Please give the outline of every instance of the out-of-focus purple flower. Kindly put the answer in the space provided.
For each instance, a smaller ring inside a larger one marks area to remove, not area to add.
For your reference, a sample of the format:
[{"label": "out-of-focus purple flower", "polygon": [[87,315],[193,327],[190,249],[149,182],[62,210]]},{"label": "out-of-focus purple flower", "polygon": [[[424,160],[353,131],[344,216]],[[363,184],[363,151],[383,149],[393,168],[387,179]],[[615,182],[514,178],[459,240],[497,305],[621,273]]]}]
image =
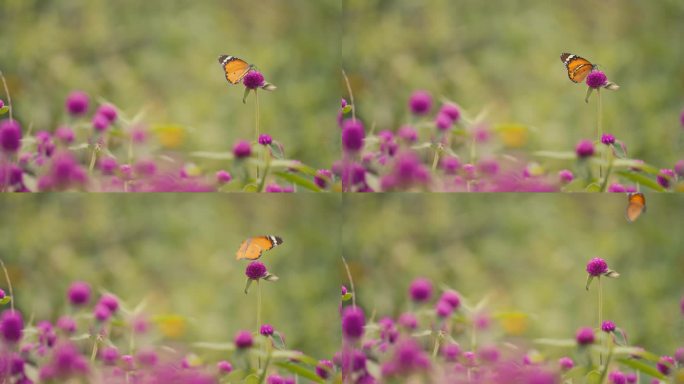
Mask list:
[{"label": "out-of-focus purple flower", "polygon": [[65,342],[57,345],[54,349],[50,361],[42,366],[39,375],[41,379],[46,381],[51,380],[66,380],[74,377],[83,376],[89,372],[89,368],[87,359],[81,355],[77,348],[74,344]]},{"label": "out-of-focus purple flower", "polygon": [[20,341],[23,335],[24,326],[23,319],[19,311],[9,309],[11,310],[5,310],[0,317],[0,333],[2,336],[3,341],[9,344],[14,344]]},{"label": "out-of-focus purple flower", "polygon": [[16,153],[20,149],[21,145],[22,133],[20,124],[15,120],[2,120],[0,123],[0,150],[1,150],[7,153]]},{"label": "out-of-focus purple flower", "polygon": [[625,384],[626,382],[625,374],[618,370],[614,370],[609,373],[608,378],[609,382],[612,384]]},{"label": "out-of-focus purple flower", "polygon": [[390,173],[384,176],[381,180],[381,185],[383,190],[402,189],[408,189],[414,186],[426,185],[430,180],[430,175],[429,171],[421,162],[419,157],[413,151],[405,151],[400,153],[396,156]]},{"label": "out-of-focus purple flower", "polygon": [[607,80],[607,77],[604,72],[598,70],[594,70],[587,76],[586,83],[588,86],[595,89],[601,87],[606,84]]},{"label": "out-of-focus purple flower", "polygon": [[217,182],[221,184],[225,184],[231,181],[232,177],[230,173],[224,170],[218,170],[215,175]]},{"label": "out-of-focus purple flower", "polygon": [[451,119],[452,123],[457,123],[460,117],[460,112],[459,107],[452,103],[444,103],[440,109],[439,114],[443,114],[447,116]]},{"label": "out-of-focus purple flower", "polygon": [[59,318],[56,323],[57,327],[63,331],[68,334],[73,334],[76,330],[76,323],[73,318],[65,315]]},{"label": "out-of-focus purple flower", "polygon": [[432,295],[432,283],[428,279],[424,278],[416,278],[411,284],[409,288],[409,293],[412,300],[416,302],[424,302],[429,301]]},{"label": "out-of-focus purple flower", "polygon": [[380,148],[381,152],[390,155],[388,156],[393,156],[398,148],[398,144],[396,142],[394,138],[394,134],[389,130],[383,130],[378,132],[377,136],[379,140]]},{"label": "out-of-focus purple flower", "polygon": [[252,280],[257,280],[264,277],[267,273],[267,268],[262,262],[258,261],[253,261],[248,264],[245,271],[245,275]]},{"label": "out-of-focus purple flower", "polygon": [[240,140],[235,143],[235,144],[233,148],[233,153],[235,157],[235,158],[240,159],[248,157],[251,155],[251,146],[249,142],[244,140]]},{"label": "out-of-focus purple flower", "polygon": [[71,187],[76,187],[84,185],[87,180],[87,175],[85,171],[79,164],[70,152],[59,152],[52,157],[52,160],[49,172],[41,177],[38,182],[39,190],[44,191],[54,189],[67,189]]},{"label": "out-of-focus purple flower", "polygon": [[681,347],[677,349],[674,354],[674,358],[680,365],[684,364],[684,347]]},{"label": "out-of-focus purple flower", "polygon": [[75,138],[75,135],[73,131],[69,126],[63,125],[57,128],[55,132],[54,136],[63,143],[65,144],[69,144],[73,142]]},{"label": "out-of-focus purple flower", "polygon": [[568,357],[561,357],[558,361],[558,363],[562,370],[566,371],[571,369],[574,367],[574,363],[572,359]]},{"label": "out-of-focus purple flower", "polygon": [[255,70],[250,70],[243,78],[243,83],[246,88],[251,89],[255,89],[263,86],[265,81],[264,76],[260,72]]},{"label": "out-of-focus purple flower", "polygon": [[442,348],[442,354],[446,361],[453,362],[457,361],[458,357],[461,352],[461,350],[460,346],[456,343],[448,343],[450,344],[445,344]]},{"label": "out-of-focus purple flower", "polygon": [[103,294],[99,301],[99,304],[101,304],[105,306],[110,310],[112,314],[117,312],[119,305],[118,299],[113,295],[108,293],[104,293],[106,294]]},{"label": "out-of-focus purple flower", "polygon": [[408,125],[403,125],[405,126],[400,127],[397,133],[397,136],[408,143],[413,143],[418,140],[418,136],[417,132],[412,126]]},{"label": "out-of-focus purple flower", "polygon": [[478,170],[484,175],[495,176],[499,171],[500,166],[497,160],[493,158],[487,158],[481,160],[477,165]]},{"label": "out-of-focus purple flower", "polygon": [[363,310],[358,307],[347,307],[343,310],[342,317],[342,327],[344,339],[353,340],[358,340],[364,335],[365,317]]},{"label": "out-of-focus purple flower", "polygon": [[615,323],[609,320],[604,320],[601,326],[602,331],[608,333],[615,331],[616,328]]},{"label": "out-of-focus purple flower", "polygon": [[416,316],[411,313],[407,312],[400,315],[398,322],[401,325],[405,328],[409,330],[413,330],[417,328],[418,322]]},{"label": "out-of-focus purple flower", "polygon": [[432,106],[432,97],[427,91],[419,90],[414,92],[411,96],[409,100],[409,107],[412,113],[419,115],[423,115],[428,114]]},{"label": "out-of-focus purple flower", "polygon": [[266,380],[266,384],[284,384],[284,379],[280,376],[276,374],[271,374],[273,375],[269,375]]},{"label": "out-of-focus purple flower", "polygon": [[460,297],[458,293],[452,290],[445,290],[440,298],[440,301],[443,301],[450,305],[454,310],[458,308],[460,305],[461,301]]},{"label": "out-of-focus purple flower", "polygon": [[118,164],[115,158],[107,156],[103,157],[101,157],[98,162],[98,166],[103,175],[112,175],[118,168]]},{"label": "out-of-focus purple flower", "polygon": [[282,187],[276,183],[271,183],[265,186],[265,192],[270,193],[282,193],[283,191]]},{"label": "out-of-focus purple flower", "polygon": [[595,338],[593,329],[589,327],[582,327],[577,330],[576,335],[576,340],[579,345],[582,346],[588,345],[594,343]]},{"label": "out-of-focus purple flower", "polygon": [[314,177],[314,181],[317,186],[322,189],[326,188],[328,184],[328,182],[332,180],[332,176],[333,176],[331,171],[327,169],[319,169],[316,173]]},{"label": "out-of-focus purple flower", "polygon": [[675,175],[674,171],[670,169],[661,169],[658,174],[657,176],[657,180],[658,184],[662,186],[664,188],[669,188],[670,186],[671,180],[674,179]]},{"label": "out-of-focus purple flower", "polygon": [[0,300],[5,298],[6,296],[6,294],[4,290],[0,288]]},{"label": "out-of-focus purple flower", "polygon": [[573,173],[569,170],[566,169],[559,171],[558,176],[561,182],[565,184],[569,183],[573,181],[574,177]]},{"label": "out-of-focus purple flower", "polygon": [[113,123],[117,118],[118,114],[116,109],[113,105],[109,104],[102,104],[98,109],[96,112],[97,115],[101,115],[105,117],[109,122],[109,123]]},{"label": "out-of-focus purple flower", "polygon": [[439,113],[436,118],[435,120],[435,124],[437,128],[441,131],[446,131],[450,129],[452,125],[452,121],[451,117],[445,114],[441,113]]},{"label": "out-of-focus purple flower", "polygon": [[325,380],[325,379],[329,378],[331,373],[333,370],[333,362],[329,360],[320,360],[315,368],[317,376]]},{"label": "out-of-focus purple flower", "polygon": [[113,347],[106,347],[101,351],[100,355],[103,362],[107,365],[115,365],[119,357],[119,353],[117,348]]},{"label": "out-of-focus purple flower", "polygon": [[159,358],[157,354],[154,349],[148,348],[150,349],[143,349],[139,350],[135,356],[135,359],[140,365],[150,367],[157,365]]},{"label": "out-of-focus purple flower", "polygon": [[263,324],[260,328],[260,334],[264,336],[269,336],[273,335],[274,331],[274,328],[269,324]]},{"label": "out-of-focus purple flower", "polygon": [[491,135],[489,130],[486,126],[482,125],[483,126],[478,126],[474,128],[473,133],[473,137],[476,142],[480,143],[484,143],[490,140]]},{"label": "out-of-focus purple flower", "polygon": [[91,292],[91,288],[89,284],[85,282],[81,281],[76,281],[71,284],[68,290],[68,298],[72,305],[78,306],[82,305],[87,304],[90,299]]},{"label": "out-of-focus purple flower", "polygon": [[391,360],[386,362],[382,365],[381,370],[383,377],[390,377],[400,375],[408,375],[416,372],[425,371],[430,368],[430,360],[428,355],[421,348],[417,341],[411,338],[407,338],[399,341],[396,346]]},{"label": "out-of-focus purple flower", "polygon": [[260,134],[258,138],[258,143],[264,146],[270,145],[272,142],[272,138],[270,135],[266,134]]},{"label": "out-of-focus purple flower", "polygon": [[46,131],[38,131],[35,135],[37,146],[37,152],[47,157],[50,157],[54,151],[55,145],[52,139],[52,135]]},{"label": "out-of-focus purple flower", "polygon": [[449,317],[452,313],[453,311],[453,307],[448,303],[444,301],[441,300],[437,302],[435,309],[436,315],[440,318],[445,318]]},{"label": "out-of-focus purple flower", "polygon": [[97,304],[94,309],[93,313],[96,320],[100,322],[106,322],[111,317],[112,313],[110,309],[106,306],[102,304]]},{"label": "out-of-focus purple flower", "polygon": [[151,177],[156,173],[157,167],[155,163],[152,159],[140,159],[135,163],[133,168],[135,173],[138,177]]},{"label": "out-of-focus purple flower", "polygon": [[140,126],[136,126],[132,128],[130,133],[131,139],[134,143],[139,144],[144,143],[147,139],[147,131],[142,127]]},{"label": "out-of-focus purple flower", "polygon": [[341,108],[345,108],[348,104],[346,99],[345,98],[341,98]]},{"label": "out-of-focus purple flower", "polygon": [[217,364],[217,368],[220,373],[225,374],[232,372],[233,368],[231,363],[227,361],[223,360],[224,361],[219,361]]},{"label": "out-of-focus purple flower", "polygon": [[593,156],[594,152],[594,146],[591,140],[582,140],[580,141],[579,141],[575,149],[578,157],[584,159],[582,158],[587,158]]},{"label": "out-of-focus purple flower", "polygon": [[106,131],[110,125],[111,124],[109,120],[106,116],[100,114],[96,114],[93,118],[92,120],[92,124],[95,131],[100,132],[100,133]]},{"label": "out-of-focus purple flower", "polygon": [[3,108],[5,105],[3,100],[1,98],[0,100],[0,108]]},{"label": "out-of-focus purple flower", "polygon": [[460,162],[458,158],[456,157],[451,156],[447,156],[441,159],[441,166],[445,173],[451,175],[452,175],[456,174],[460,166]]},{"label": "out-of-focus purple flower", "polygon": [[605,260],[598,258],[592,258],[587,264],[586,269],[587,273],[594,277],[602,275],[608,271],[608,266]]},{"label": "out-of-focus purple flower", "polygon": [[234,342],[237,348],[240,349],[244,349],[252,347],[253,343],[253,339],[251,334],[250,332],[245,330],[241,330],[236,334],[234,338]]},{"label": "out-of-focus purple flower", "polygon": [[88,95],[84,92],[80,91],[72,91],[68,96],[66,102],[66,108],[69,113],[74,116],[79,116],[84,114],[88,111],[89,105],[89,99]]},{"label": "out-of-focus purple flower", "polygon": [[637,382],[637,376],[635,373],[631,372],[625,374],[626,381],[627,383],[632,384]]},{"label": "out-of-focus purple flower", "polygon": [[601,142],[605,145],[611,145],[615,143],[615,138],[613,135],[609,134],[606,133],[601,136]]},{"label": "out-of-focus purple flower", "polygon": [[659,360],[656,365],[659,372],[660,372],[664,375],[668,376],[675,363],[675,361],[673,357],[669,356],[661,356]]},{"label": "out-of-focus purple flower", "polygon": [[343,149],[347,152],[351,153],[355,153],[359,151],[363,148],[363,144],[365,136],[365,132],[364,127],[360,120],[347,119],[343,122],[342,133],[342,141]]},{"label": "out-of-focus purple flower", "polygon": [[609,191],[607,192],[618,193],[622,193],[626,192],[626,190],[624,186],[618,183],[613,183],[611,184],[610,184],[607,190]]},{"label": "out-of-focus purple flower", "polygon": [[684,159],[678,161],[677,162],[674,167],[674,170],[676,174],[680,177],[684,177]]},{"label": "out-of-focus purple flower", "polygon": [[497,347],[493,345],[483,346],[478,352],[478,356],[483,362],[494,363],[498,361],[501,353]]}]

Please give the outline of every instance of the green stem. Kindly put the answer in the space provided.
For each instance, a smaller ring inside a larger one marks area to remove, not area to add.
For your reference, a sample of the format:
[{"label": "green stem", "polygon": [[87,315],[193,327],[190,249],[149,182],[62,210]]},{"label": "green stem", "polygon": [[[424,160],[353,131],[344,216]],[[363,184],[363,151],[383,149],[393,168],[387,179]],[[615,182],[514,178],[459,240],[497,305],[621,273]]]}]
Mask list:
[{"label": "green stem", "polygon": [[[257,142],[258,144],[259,132],[260,132],[259,127],[259,108],[258,89],[254,89],[255,97],[255,142]],[[256,179],[258,183],[259,175],[259,166],[257,163],[256,170]]]},{"label": "green stem", "polygon": [[96,156],[98,144],[96,143],[95,143],[92,151],[91,158],[89,166],[89,175],[92,175],[94,168],[96,160]]},{"label": "green stem", "polygon": [[432,356],[434,358],[437,356],[439,348],[439,335],[440,337],[439,329],[436,333],[434,346]]},{"label": "green stem", "polygon": [[434,159],[433,158],[432,168],[433,173],[436,169],[438,164],[440,151],[439,145],[435,150]]},{"label": "green stem", "polygon": [[[602,318],[602,287],[601,276],[598,276],[598,324],[599,334],[601,334]],[[600,365],[602,365],[603,355],[602,357],[602,352],[599,352],[599,361]]]},{"label": "green stem", "polygon": [[[256,280],[257,286],[257,329],[256,331],[257,335],[260,334],[261,320],[261,305],[262,301],[261,299],[262,295],[261,292],[260,279]],[[261,364],[260,357],[258,357],[258,367],[260,370]]]},{"label": "green stem", "polygon": [[11,311],[14,312],[14,303],[15,299],[11,282],[7,269],[1,258],[0,261],[0,266],[2,267],[7,282],[10,295],[10,297]]},{"label": "green stem", "polygon": [[93,347],[91,354],[90,361],[93,362],[94,362],[97,355],[98,349],[98,336],[96,334]]},{"label": "green stem", "polygon": [[[597,88],[598,107],[597,118],[597,142],[601,144],[601,138],[603,133],[602,124],[602,105],[600,88]],[[599,179],[602,178],[602,165],[599,165]],[[602,158],[604,157],[602,154]]]}]

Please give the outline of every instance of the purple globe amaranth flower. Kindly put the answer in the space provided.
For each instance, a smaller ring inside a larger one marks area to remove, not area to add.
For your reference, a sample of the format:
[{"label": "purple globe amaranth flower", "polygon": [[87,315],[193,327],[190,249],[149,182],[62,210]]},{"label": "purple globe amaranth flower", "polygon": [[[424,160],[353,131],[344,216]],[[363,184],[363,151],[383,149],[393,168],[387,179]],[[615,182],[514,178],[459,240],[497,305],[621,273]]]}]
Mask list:
[{"label": "purple globe amaranth flower", "polygon": [[4,120],[0,122],[0,150],[9,153],[15,153],[20,149],[21,145],[22,133],[20,124],[15,120]]},{"label": "purple globe amaranth flower", "polygon": [[456,157],[451,156],[447,156],[441,159],[441,167],[444,171],[447,174],[452,175],[456,174],[460,166],[460,162],[458,158]]},{"label": "purple globe amaranth flower", "polygon": [[411,96],[409,100],[409,107],[412,113],[419,115],[423,115],[429,113],[432,106],[432,98],[429,92],[420,90],[414,92]]},{"label": "purple globe amaranth flower", "polygon": [[566,371],[571,369],[574,367],[574,363],[572,359],[568,357],[561,357],[558,361],[558,363],[562,370]]},{"label": "purple globe amaranth flower", "polygon": [[260,334],[264,336],[271,336],[274,332],[274,328],[269,324],[263,324],[260,328]]},{"label": "purple globe amaranth flower", "polygon": [[94,309],[93,313],[96,320],[100,322],[105,322],[110,319],[112,313],[108,307],[102,304],[97,304]]},{"label": "purple globe amaranth flower", "polygon": [[613,135],[609,134],[606,133],[601,136],[601,142],[605,145],[610,145],[615,143],[615,138]]},{"label": "purple globe amaranth flower", "polygon": [[233,153],[235,157],[235,158],[240,159],[246,158],[250,156],[251,154],[251,146],[249,142],[244,140],[238,140],[233,147]]},{"label": "purple globe amaranth flower", "polygon": [[157,169],[157,165],[155,163],[152,159],[141,159],[134,164],[134,171],[138,177],[148,177],[152,176],[156,173]]},{"label": "purple globe amaranth flower", "polygon": [[460,297],[458,293],[452,290],[448,290],[443,292],[442,296],[440,297],[440,301],[446,302],[448,304],[455,310],[456,309],[460,306],[461,301]]},{"label": "purple globe amaranth flower", "polygon": [[618,193],[622,193],[626,192],[626,188],[622,185],[618,183],[611,183],[608,188],[608,192]]},{"label": "purple globe amaranth flower", "polygon": [[326,379],[330,377],[330,374],[333,370],[333,362],[329,360],[320,360],[317,365],[315,369],[317,376],[325,380]]},{"label": "purple globe amaranth flower", "polygon": [[345,108],[348,104],[347,100],[345,98],[341,98],[341,108]]},{"label": "purple globe amaranth flower", "polygon": [[118,164],[115,158],[107,156],[100,158],[98,162],[98,166],[103,175],[113,175],[118,168]]},{"label": "purple globe amaranth flower", "polygon": [[225,184],[231,181],[232,177],[230,173],[224,170],[220,170],[216,172],[215,177],[218,183],[223,184]]},{"label": "purple globe amaranth flower", "polygon": [[240,349],[244,349],[252,347],[253,343],[253,339],[251,334],[250,332],[245,330],[242,330],[237,332],[234,338],[234,342],[237,348]]},{"label": "purple globe amaranth flower", "polygon": [[565,184],[569,183],[573,181],[574,177],[573,173],[569,170],[566,169],[559,171],[558,176],[561,182]]},{"label": "purple globe amaranth flower", "polygon": [[636,373],[631,372],[625,374],[626,382],[630,384],[636,383],[637,381],[637,377]]},{"label": "purple globe amaranth flower", "polygon": [[243,78],[243,83],[246,88],[251,89],[255,89],[263,86],[265,81],[264,76],[260,72],[255,70],[250,70]]},{"label": "purple globe amaranth flower", "polygon": [[101,351],[100,356],[103,362],[107,365],[115,365],[119,357],[119,353],[117,348],[113,347],[106,347]]},{"label": "purple globe amaranth flower", "polygon": [[416,278],[411,284],[409,288],[409,293],[412,300],[416,302],[424,302],[429,301],[432,295],[432,283],[428,279],[424,278]]},{"label": "purple globe amaranth flower", "polygon": [[270,135],[266,134],[260,134],[258,138],[258,143],[264,146],[270,145],[272,142],[272,138]]},{"label": "purple globe amaranth flower", "polygon": [[342,285],[341,288],[341,295],[343,296],[347,294],[348,290],[346,286],[344,285]]},{"label": "purple globe amaranth flower", "polygon": [[351,119],[343,121],[342,134],[342,143],[343,147],[346,152],[354,153],[360,151],[363,147],[364,140],[365,136],[365,132],[363,124],[358,120],[355,121]]},{"label": "purple globe amaranth flower", "polygon": [[79,186],[85,184],[87,180],[87,174],[74,157],[71,152],[60,152],[53,156],[49,172],[39,179],[38,186],[41,191],[52,189],[66,189],[70,187]]},{"label": "purple globe amaranth flower", "polygon": [[76,323],[74,319],[68,316],[64,315],[59,318],[56,323],[57,328],[61,329],[63,331],[68,334],[74,333],[76,330]]},{"label": "purple globe amaranth flower", "polygon": [[579,345],[582,346],[588,345],[594,343],[595,338],[593,329],[590,327],[582,327],[577,330],[576,335],[576,340]]},{"label": "purple globe amaranth flower", "polygon": [[101,133],[102,132],[106,131],[110,124],[110,122],[108,118],[103,115],[99,114],[96,114],[93,118],[92,123],[93,127],[96,131]]},{"label": "purple globe amaranth flower", "polygon": [[0,333],[5,343],[14,344],[20,341],[23,335],[24,326],[23,319],[19,311],[9,309],[11,310],[5,310],[0,317]]},{"label": "purple globe amaranth flower", "polygon": [[273,375],[269,375],[266,380],[266,384],[284,384],[284,379],[280,376],[276,374],[271,374]]},{"label": "purple globe amaranth flower", "polygon": [[684,347],[681,347],[677,349],[674,354],[674,358],[680,365],[684,364]]},{"label": "purple globe amaranth flower", "polygon": [[594,70],[587,76],[586,83],[588,86],[595,89],[604,86],[607,82],[607,77],[604,72],[598,70]]},{"label": "purple globe amaranth flower", "polygon": [[257,280],[266,276],[267,272],[267,268],[262,262],[258,261],[253,261],[246,266],[245,274],[249,279],[253,280]]},{"label": "purple globe amaranth flower", "polygon": [[594,146],[591,140],[580,140],[577,145],[575,149],[576,153],[579,158],[585,158],[593,156],[594,152]]},{"label": "purple globe amaranth flower", "polygon": [[364,313],[362,309],[358,307],[346,307],[342,314],[342,329],[344,338],[350,340],[355,340],[359,339],[363,336],[364,332],[365,321],[365,317]]},{"label": "purple globe amaranth flower", "polygon": [[684,299],[683,297],[680,303],[680,308],[683,315],[684,315]]},{"label": "purple globe amaranth flower", "polygon": [[401,127],[400,127],[397,133],[397,136],[408,143],[413,143],[418,140],[418,135],[416,130],[411,126],[409,125],[405,125]]},{"label": "purple globe amaranth flower", "polygon": [[382,365],[382,371],[383,377],[402,375],[408,375],[415,372],[424,371],[430,368],[430,360],[428,355],[421,349],[420,345],[415,339],[407,338],[398,342],[396,346],[391,360]]},{"label": "purple globe amaranth flower", "polygon": [[85,92],[79,91],[73,91],[68,95],[65,106],[68,112],[73,116],[77,116],[85,114],[88,110],[89,106],[89,96]]},{"label": "purple globe amaranth flower", "polygon": [[452,125],[452,121],[454,121],[448,115],[441,113],[439,113],[436,118],[435,120],[435,124],[437,128],[441,131],[446,131],[450,129]]},{"label": "purple globe amaranth flower", "polygon": [[109,104],[104,104],[100,106],[96,112],[96,115],[101,115],[105,117],[109,122],[109,123],[113,123],[117,118],[118,114],[116,109],[113,105]]},{"label": "purple globe amaranth flower", "polygon": [[57,139],[66,144],[69,144],[73,142],[75,138],[75,135],[73,131],[70,127],[64,125],[59,127],[55,131],[54,135]]},{"label": "purple globe amaranth flower", "polygon": [[400,315],[398,322],[401,325],[405,328],[409,330],[413,330],[417,327],[418,323],[416,316],[413,314],[408,312]]},{"label": "purple globe amaranth flower", "polygon": [[3,108],[5,105],[3,100],[1,98],[0,100],[0,108]]},{"label": "purple globe amaranth flower", "polygon": [[82,305],[87,304],[90,299],[91,292],[91,288],[89,284],[85,282],[77,281],[72,283],[68,290],[68,298],[72,305],[78,306]]},{"label": "purple globe amaranth flower", "polygon": [[668,376],[672,368],[675,364],[675,361],[673,357],[669,356],[661,356],[659,360],[656,365],[659,372],[660,372],[664,375]]},{"label": "purple globe amaranth flower", "polygon": [[616,327],[614,323],[612,321],[608,320],[605,321],[604,320],[601,326],[602,331],[608,333],[615,331]]},{"label": "purple globe amaranth flower", "polygon": [[457,361],[458,357],[461,352],[461,350],[460,346],[456,343],[450,343],[443,346],[441,352],[446,361],[453,362]]},{"label": "purple globe amaranth flower", "polygon": [[80,354],[77,347],[70,343],[59,343],[55,348],[50,361],[41,368],[40,375],[41,379],[46,381],[50,380],[61,379],[58,381],[64,381],[75,376],[81,376],[87,374],[89,370],[88,362],[86,358]]},{"label": "purple globe amaranth flower", "polygon": [[611,384],[626,384],[626,379],[625,374],[618,370],[616,370],[609,372],[608,379]]},{"label": "purple globe amaranth flower", "polygon": [[674,171],[670,169],[661,169],[658,174],[657,176],[657,180],[658,184],[662,186],[664,188],[669,188],[671,183],[671,180],[674,179],[675,175]]},{"label": "purple globe amaranth flower", "polygon": [[460,116],[460,111],[458,107],[454,104],[450,103],[445,103],[440,109],[439,114],[443,114],[447,116],[451,119],[452,123],[456,123],[459,120]]},{"label": "purple globe amaranth flower", "polygon": [[678,161],[677,162],[674,167],[674,170],[676,174],[680,177],[684,177],[684,159]]},{"label": "purple globe amaranth flower", "polygon": [[0,288],[0,299],[4,299],[6,296],[6,294],[4,290]]},{"label": "purple globe amaranth flower", "polygon": [[314,181],[317,186],[322,189],[326,188],[329,181],[331,181],[333,176],[331,171],[327,169],[318,169],[314,177]]},{"label": "purple globe amaranth flower", "polygon": [[143,349],[138,352],[135,356],[136,361],[141,365],[151,367],[156,365],[159,359],[157,353],[152,349]]},{"label": "purple globe amaranth flower", "polygon": [[112,314],[117,312],[117,311],[119,307],[119,303],[118,299],[114,295],[107,293],[103,295],[102,296],[99,301],[99,304],[103,305],[108,308],[111,312]]},{"label": "purple globe amaranth flower", "polygon": [[217,364],[217,368],[220,373],[225,374],[232,372],[233,368],[231,363],[227,361],[223,360],[224,361],[219,361]]},{"label": "purple globe amaranth flower", "polygon": [[608,266],[605,260],[598,258],[592,258],[587,264],[586,269],[587,273],[594,277],[602,275],[608,271]]},{"label": "purple globe amaranth flower", "polygon": [[439,300],[436,305],[435,309],[436,315],[440,318],[445,318],[449,317],[452,313],[453,311],[453,307],[448,303],[444,301],[440,300]]},{"label": "purple globe amaranth flower", "polygon": [[276,183],[271,183],[265,186],[265,192],[270,193],[281,193],[283,192],[283,188],[279,185]]}]

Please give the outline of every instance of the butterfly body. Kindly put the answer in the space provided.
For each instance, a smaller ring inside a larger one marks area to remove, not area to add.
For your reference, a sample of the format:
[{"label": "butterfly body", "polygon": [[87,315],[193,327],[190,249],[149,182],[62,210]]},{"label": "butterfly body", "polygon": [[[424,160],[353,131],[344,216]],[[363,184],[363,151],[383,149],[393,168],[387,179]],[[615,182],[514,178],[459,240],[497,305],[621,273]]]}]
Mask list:
[{"label": "butterfly body", "polygon": [[270,235],[266,235],[262,236],[258,236],[249,238],[242,242],[236,254],[236,260],[244,259],[255,260],[261,257],[263,252],[267,251],[283,243],[283,241],[281,237]]},{"label": "butterfly body", "polygon": [[228,82],[234,85],[239,83],[244,77],[253,67],[252,65],[241,59],[234,56],[226,55],[220,55],[218,60],[225,74],[225,76]]},{"label": "butterfly body", "polygon": [[644,194],[639,192],[633,193],[628,193],[628,205],[626,211],[626,217],[629,222],[635,222],[641,214],[646,211],[646,203]]},{"label": "butterfly body", "polygon": [[570,80],[576,83],[581,83],[596,66],[586,59],[576,55],[568,53],[563,53],[560,57],[568,72],[568,76]]}]

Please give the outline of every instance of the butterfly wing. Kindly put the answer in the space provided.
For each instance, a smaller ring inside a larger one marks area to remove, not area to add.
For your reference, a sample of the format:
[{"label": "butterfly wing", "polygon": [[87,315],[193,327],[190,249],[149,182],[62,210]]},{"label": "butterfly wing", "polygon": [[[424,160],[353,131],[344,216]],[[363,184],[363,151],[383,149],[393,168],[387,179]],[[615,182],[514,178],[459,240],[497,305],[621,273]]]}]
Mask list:
[{"label": "butterfly wing", "polygon": [[564,53],[559,57],[564,64],[568,72],[568,76],[570,80],[576,83],[581,83],[594,68],[594,66],[592,63],[585,59],[576,55],[568,53]]},{"label": "butterfly wing", "polygon": [[255,260],[261,257],[262,253],[271,249],[283,243],[282,239],[277,236],[270,236],[260,236],[251,238],[243,241],[236,255],[236,260],[244,259]]},{"label": "butterfly wing", "polygon": [[643,193],[630,193],[628,196],[628,205],[626,211],[626,217],[629,222],[635,222],[641,214],[646,211],[646,204],[645,197]]},{"label": "butterfly wing", "polygon": [[223,55],[218,59],[224,71],[226,79],[232,84],[236,84],[240,82],[244,76],[248,73],[252,66],[243,60],[233,56]]}]

